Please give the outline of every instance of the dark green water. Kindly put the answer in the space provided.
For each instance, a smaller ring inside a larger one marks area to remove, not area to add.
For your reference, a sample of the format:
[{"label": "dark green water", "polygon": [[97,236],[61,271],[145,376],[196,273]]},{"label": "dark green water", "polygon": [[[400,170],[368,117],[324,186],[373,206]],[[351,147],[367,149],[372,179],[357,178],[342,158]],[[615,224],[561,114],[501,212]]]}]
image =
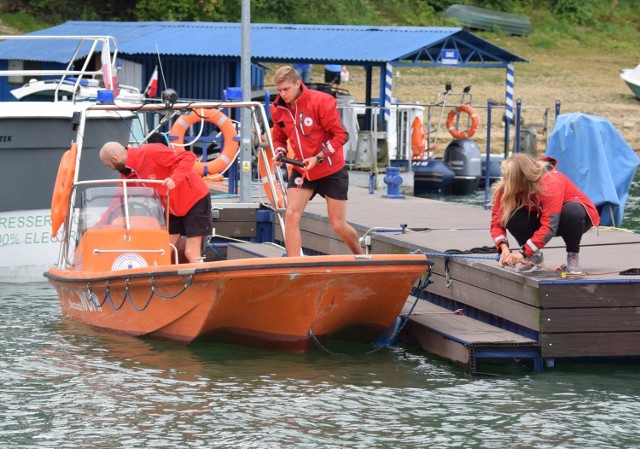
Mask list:
[{"label": "dark green water", "polygon": [[0,285],[0,447],[13,448],[476,448],[631,448],[640,446],[640,368],[636,365],[561,365],[537,375],[525,370],[499,376],[472,376],[450,364],[413,348],[403,347],[367,354],[369,347],[353,346],[341,348],[344,355],[330,355],[317,351],[305,354],[289,354],[219,345],[199,345],[188,348],[96,332],[62,318],[56,294],[47,283],[20,285]]}]

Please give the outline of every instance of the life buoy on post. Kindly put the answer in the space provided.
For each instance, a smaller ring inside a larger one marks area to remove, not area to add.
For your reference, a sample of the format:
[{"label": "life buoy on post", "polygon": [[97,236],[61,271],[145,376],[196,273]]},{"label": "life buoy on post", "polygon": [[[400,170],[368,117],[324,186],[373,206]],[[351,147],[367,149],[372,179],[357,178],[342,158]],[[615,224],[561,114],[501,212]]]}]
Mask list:
[{"label": "life buoy on post", "polygon": [[77,145],[74,141],[69,149],[62,155],[59,166],[54,187],[51,204],[51,214],[52,236],[56,236],[59,229],[66,219],[68,212],[68,204],[69,198],[74,181],[77,153]]},{"label": "life buoy on post", "polygon": [[194,170],[201,176],[206,176],[211,174],[220,173],[227,169],[231,163],[235,160],[238,152],[238,142],[236,129],[232,121],[224,114],[220,110],[214,109],[201,109],[197,111],[194,111],[189,115],[179,117],[175,122],[169,132],[170,135],[174,137],[173,143],[180,145],[184,143],[184,138],[187,131],[194,124],[204,120],[217,126],[223,134],[223,146],[222,151],[218,158],[211,161],[205,162],[198,161],[194,165]]},{"label": "life buoy on post", "polygon": [[[458,139],[464,139],[472,137],[475,133],[477,129],[479,122],[479,118],[477,114],[473,108],[470,105],[464,104],[459,106],[454,110],[450,111],[448,115],[446,124],[449,131],[452,136]],[[462,112],[468,114],[471,121],[471,124],[469,128],[463,132],[458,131],[454,125],[454,120],[459,113]]]}]

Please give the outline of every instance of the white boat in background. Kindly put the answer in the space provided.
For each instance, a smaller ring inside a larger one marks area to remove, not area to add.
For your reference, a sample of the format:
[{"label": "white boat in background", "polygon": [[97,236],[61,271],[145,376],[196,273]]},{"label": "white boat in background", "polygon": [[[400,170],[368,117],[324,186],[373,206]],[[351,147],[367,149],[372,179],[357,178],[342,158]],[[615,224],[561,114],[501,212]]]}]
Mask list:
[{"label": "white boat in background", "polygon": [[[20,101],[99,101],[99,93],[104,91],[104,86],[100,79],[92,79],[61,78],[56,80],[44,80],[32,79],[26,84],[18,88],[11,90],[11,94]],[[145,96],[137,87],[119,84],[116,101],[141,102],[145,100]]]},{"label": "white boat in background", "polygon": [[640,99],[640,65],[639,65],[633,69],[627,68],[621,70],[620,76],[639,101]]},{"label": "white boat in background", "polygon": [[[69,81],[69,77],[74,77],[75,89],[65,101],[65,95],[52,95],[51,101],[37,101],[27,95],[28,87],[21,91],[27,96],[22,101],[0,102],[0,188],[2,192],[0,199],[0,282],[25,282],[42,281],[42,274],[56,262],[59,243],[51,231],[50,209],[58,162],[76,136],[80,116],[97,101],[87,98],[88,91],[77,88],[87,80],[94,83],[106,70],[108,79],[114,80],[117,45],[113,37],[55,36],[0,36],[0,40],[39,39],[54,39],[75,41],[79,45],[69,61],[86,60],[81,70],[73,70],[70,62],[66,70],[12,70],[0,71],[0,76],[21,76],[37,78],[56,77]],[[82,171],[91,177],[113,177],[114,173],[103,166],[97,153],[105,141],[129,142],[136,113],[129,111],[92,110],[86,114],[85,158],[81,161]],[[32,93],[56,81],[30,82]],[[104,66],[96,71],[87,70],[97,54]],[[89,86],[96,94],[101,90],[111,94],[104,86]],[[86,52],[87,43],[91,48],[88,53],[78,52],[82,45]],[[59,83],[63,90],[69,83]]]}]

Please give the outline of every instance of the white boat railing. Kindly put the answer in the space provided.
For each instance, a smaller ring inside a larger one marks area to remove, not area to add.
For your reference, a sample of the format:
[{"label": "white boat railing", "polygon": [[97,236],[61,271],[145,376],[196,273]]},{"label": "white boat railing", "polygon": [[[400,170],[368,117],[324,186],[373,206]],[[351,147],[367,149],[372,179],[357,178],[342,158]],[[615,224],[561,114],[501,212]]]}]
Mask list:
[{"label": "white boat railing", "polygon": [[[284,213],[287,204],[286,185],[282,171],[278,169],[272,170],[270,162],[274,156],[273,150],[274,146],[267,116],[263,105],[259,102],[217,102],[195,101],[193,102],[177,102],[173,104],[164,103],[132,104],[103,104],[99,103],[87,105],[80,115],[77,132],[77,153],[73,185],[67,207],[68,212],[63,227],[63,234],[61,240],[65,242],[62,247],[58,261],[58,266],[67,266],[69,262],[68,252],[71,246],[72,232],[75,209],[76,186],[89,183],[89,181],[79,181],[79,172],[85,135],[87,116],[92,111],[124,111],[158,113],[164,115],[164,119],[168,122],[182,113],[191,111],[195,109],[232,109],[249,108],[251,112],[250,142],[254,142],[254,150],[260,153],[265,162],[266,175],[268,182],[264,185],[271,190],[270,198],[271,202],[270,206],[274,211],[283,236],[285,235]],[[241,128],[239,141],[246,139]],[[278,204],[278,198],[282,199],[283,204]],[[240,189],[252,187],[240,185]],[[113,180],[117,183],[122,180]]]},{"label": "white boat railing", "polygon": [[[58,70],[50,69],[26,69],[0,70],[0,76],[7,77],[15,76],[30,77],[61,76],[55,90],[54,101],[58,101],[60,86],[71,79],[74,84],[74,90],[72,101],[76,100],[76,95],[83,80],[101,77],[106,90],[114,90],[116,82],[118,46],[117,41],[114,36],[55,36],[33,35],[0,35],[0,41],[21,40],[43,40],[48,41],[52,40],[73,41],[77,42],[75,49],[67,60],[67,68]],[[100,70],[89,70],[96,54],[100,54]],[[74,63],[84,58],[84,62],[79,70],[74,69]],[[85,50],[88,43],[89,49]]]}]

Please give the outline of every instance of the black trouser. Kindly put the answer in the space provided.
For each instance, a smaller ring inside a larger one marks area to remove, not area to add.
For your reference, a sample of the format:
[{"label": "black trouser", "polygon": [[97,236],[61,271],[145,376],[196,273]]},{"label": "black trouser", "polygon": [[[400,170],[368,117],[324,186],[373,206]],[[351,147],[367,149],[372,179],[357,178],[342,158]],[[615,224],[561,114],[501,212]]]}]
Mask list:
[{"label": "black trouser", "polygon": [[[577,253],[579,252],[582,235],[591,228],[592,224],[584,206],[581,203],[573,201],[564,204],[562,210],[559,224],[556,235],[562,237],[565,243],[567,252]],[[541,224],[536,214],[521,207],[513,216],[509,221],[507,225],[507,229],[516,239],[520,246],[524,245],[529,238],[540,228]]]}]

